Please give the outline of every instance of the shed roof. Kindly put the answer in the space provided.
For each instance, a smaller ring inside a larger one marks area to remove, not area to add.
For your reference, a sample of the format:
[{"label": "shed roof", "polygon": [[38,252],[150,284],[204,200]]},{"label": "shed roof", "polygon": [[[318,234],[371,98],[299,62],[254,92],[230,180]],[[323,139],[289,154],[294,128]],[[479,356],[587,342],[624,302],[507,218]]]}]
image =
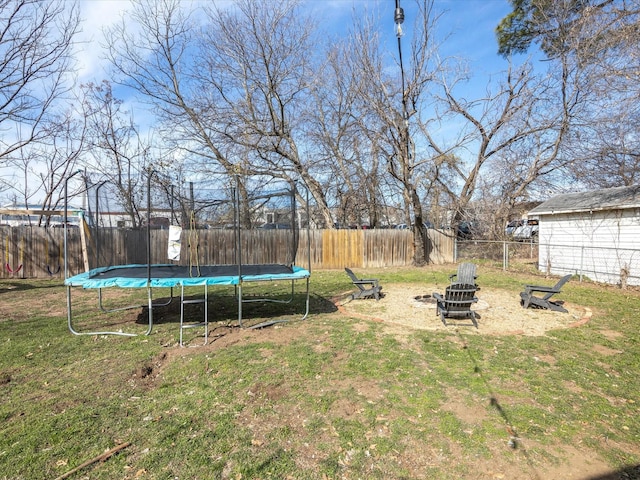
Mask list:
[{"label": "shed roof", "polygon": [[572,193],[559,195],[551,198],[530,211],[528,215],[546,215],[558,213],[568,213],[587,212],[624,209],[640,207],[640,185],[631,186],[617,187],[591,191],[578,193]]}]

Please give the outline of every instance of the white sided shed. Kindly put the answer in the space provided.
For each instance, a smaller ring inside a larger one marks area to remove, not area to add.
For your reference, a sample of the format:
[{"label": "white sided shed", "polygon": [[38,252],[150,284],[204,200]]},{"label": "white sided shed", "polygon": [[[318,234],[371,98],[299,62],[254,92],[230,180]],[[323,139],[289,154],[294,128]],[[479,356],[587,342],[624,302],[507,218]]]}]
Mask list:
[{"label": "white sided shed", "polygon": [[583,275],[595,281],[612,284],[631,285],[640,285],[640,185],[628,187],[619,187],[586,192],[560,195],[552,198],[531,210],[529,216],[539,218],[539,269],[550,274],[564,275],[569,273]]}]

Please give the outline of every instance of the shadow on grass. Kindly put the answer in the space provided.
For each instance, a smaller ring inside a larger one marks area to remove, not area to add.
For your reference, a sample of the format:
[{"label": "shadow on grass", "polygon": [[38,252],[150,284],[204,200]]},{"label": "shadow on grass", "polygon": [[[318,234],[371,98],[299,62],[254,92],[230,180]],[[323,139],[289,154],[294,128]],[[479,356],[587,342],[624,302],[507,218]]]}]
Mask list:
[{"label": "shadow on grass", "polygon": [[12,280],[0,279],[0,294],[7,294],[32,290],[59,288],[62,286],[62,279],[59,283],[41,282],[34,282],[27,279],[23,280]]},{"label": "shadow on grass", "polygon": [[586,480],[640,480],[640,465],[636,465],[634,466],[628,466],[616,471],[597,476],[593,476],[583,479]]},{"label": "shadow on grass", "polygon": [[467,353],[473,365],[473,370],[481,379],[489,395],[489,404],[501,417],[505,425],[505,429],[509,437],[507,445],[512,449],[521,451],[526,459],[528,465],[531,471],[532,479],[541,480],[544,478],[538,473],[528,452],[512,422],[509,412],[503,407],[493,389],[489,379],[484,374],[482,369],[461,332],[457,330],[457,334],[461,341],[464,349]]},{"label": "shadow on grass", "polygon": [[[242,320],[249,322],[258,320],[262,321],[285,317],[304,316],[306,296],[299,294],[294,296],[291,302],[285,303],[289,296],[275,296],[270,299],[277,302],[262,301],[248,297],[249,303],[242,303]],[[210,323],[221,322],[238,322],[238,299],[232,295],[216,296],[210,295],[208,299],[208,319]],[[181,302],[179,297],[170,298],[169,297],[154,299],[154,303],[169,305],[153,308],[153,325],[180,323]],[[328,299],[317,295],[311,295],[309,299],[309,314],[331,313],[337,311],[335,304]],[[184,306],[184,322],[198,322],[203,320],[204,314],[204,305],[200,303],[191,303]],[[148,307],[144,306],[139,312],[136,319],[136,324],[148,324]],[[190,301],[197,300],[199,296],[195,295],[184,298]]]}]

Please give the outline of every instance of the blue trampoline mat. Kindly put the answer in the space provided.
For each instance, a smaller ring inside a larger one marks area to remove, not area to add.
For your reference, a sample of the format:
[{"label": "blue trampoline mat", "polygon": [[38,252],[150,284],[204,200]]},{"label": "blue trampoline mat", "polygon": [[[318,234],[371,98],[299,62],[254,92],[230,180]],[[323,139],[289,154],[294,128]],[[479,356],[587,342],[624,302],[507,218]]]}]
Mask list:
[{"label": "blue trampoline mat", "polygon": [[97,268],[84,273],[73,276],[65,280],[65,286],[81,286],[85,288],[106,288],[115,286],[125,288],[145,288],[149,277],[151,287],[197,286],[206,285],[238,285],[241,277],[243,282],[250,282],[284,280],[293,280],[309,278],[310,272],[302,267],[273,264],[241,265],[210,265],[193,267],[169,264],[158,264],[149,266],[145,264],[138,264]]}]

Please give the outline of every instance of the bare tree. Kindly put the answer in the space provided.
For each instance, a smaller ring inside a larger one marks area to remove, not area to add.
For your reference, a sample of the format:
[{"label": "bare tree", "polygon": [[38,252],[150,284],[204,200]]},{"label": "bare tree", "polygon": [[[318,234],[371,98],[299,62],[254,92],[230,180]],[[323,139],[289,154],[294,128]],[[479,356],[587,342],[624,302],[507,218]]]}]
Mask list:
[{"label": "bare tree", "polygon": [[[239,0],[235,10],[208,9],[208,27],[201,38],[202,66],[206,66],[205,75],[199,78],[200,85],[217,93],[219,124],[215,127],[225,140],[245,149],[248,155],[246,167],[250,172],[267,173],[290,180],[302,179],[312,195],[315,205],[324,225],[331,227],[333,222],[323,183],[319,180],[324,174],[320,164],[299,146],[306,141],[307,131],[305,121],[312,99],[309,92],[316,68],[313,52],[318,50],[318,45],[313,43],[313,27],[309,18],[301,12],[296,0],[280,0],[265,8],[264,3],[257,0]],[[215,105],[205,104],[206,109],[212,109]]]},{"label": "bare tree", "polygon": [[367,81],[351,63],[350,53],[355,46],[349,38],[329,50],[325,64],[316,73],[310,88],[313,102],[305,117],[308,144],[313,145],[311,152],[316,164],[325,170],[325,195],[334,201],[336,219],[340,225],[362,225],[366,222],[371,227],[378,227],[385,215],[382,188],[385,173],[378,154],[373,149],[373,144],[363,132],[363,126],[376,119],[370,119],[371,112],[363,109],[358,97],[361,91],[366,88]]},{"label": "bare tree", "polygon": [[97,173],[100,179],[106,179],[109,184],[109,191],[128,215],[134,227],[140,226],[142,217],[141,213],[145,208],[144,201],[146,193],[145,175],[148,174],[149,158],[149,145],[140,135],[129,113],[122,109],[122,102],[113,95],[111,84],[107,80],[99,84],[87,84],[82,86],[83,96],[83,114],[87,127],[86,141],[91,158],[86,158],[85,165],[89,174]]},{"label": "bare tree", "polygon": [[572,153],[579,161],[569,166],[569,173],[584,186],[595,188],[637,184],[640,177],[640,164],[638,154],[640,143],[637,134],[640,117],[638,101],[640,86],[638,79],[640,75],[640,5],[636,2],[613,2],[588,9],[580,20],[567,34],[567,43],[570,47],[569,53],[558,57],[564,62],[569,62],[584,72],[583,92],[588,96],[588,107],[581,119],[580,126],[570,147]]},{"label": "bare tree", "polygon": [[[486,191],[500,192],[507,212],[513,204],[527,197],[531,189],[559,176],[569,161],[564,155],[574,127],[585,112],[585,101],[581,89],[584,84],[584,72],[568,62],[541,74],[535,73],[529,64],[511,68],[497,77],[498,81],[489,86],[485,96],[470,99],[461,88],[468,78],[451,59],[440,60],[436,48],[429,36],[438,18],[432,3],[424,0],[419,2],[419,14],[412,40],[405,89],[398,91],[398,82],[385,76],[374,33],[363,27],[356,36],[360,39],[353,55],[367,81],[367,88],[361,91],[361,99],[375,111],[375,121],[368,123],[368,136],[378,144],[385,158],[388,172],[400,188],[406,207],[410,210],[413,223],[416,254],[414,264],[423,264],[426,239],[423,225],[426,204],[448,210],[443,217],[454,227],[471,212],[474,201]],[[457,125],[454,133],[442,136],[441,125]]]},{"label": "bare tree", "polygon": [[437,140],[427,128],[423,133],[437,153],[438,181],[455,208],[454,223],[462,218],[478,191],[479,183],[483,178],[485,183],[490,179],[500,191],[507,211],[527,194],[532,185],[544,178],[552,175],[567,164],[562,154],[564,144],[582,105],[582,98],[577,93],[577,88],[568,79],[568,75],[553,76],[549,75],[537,76],[527,64],[519,68],[507,71],[504,79],[486,93],[486,97],[473,100],[464,100],[455,94],[455,85],[449,85],[444,79],[441,83],[443,94],[440,99],[446,109],[448,119],[460,125],[459,135],[454,142],[447,144]]},{"label": "bare tree", "polygon": [[[282,0],[266,8],[258,0],[239,0],[233,9],[206,8],[196,28],[195,19],[183,11],[178,1],[161,2],[139,1],[132,17],[139,28],[118,27],[107,33],[111,59],[123,82],[142,94],[162,120],[166,136],[201,174],[214,171],[267,174],[287,179],[303,179],[310,190],[325,226],[333,225],[331,206],[338,205],[345,221],[367,216],[375,225],[383,200],[400,198],[408,222],[414,224],[415,265],[425,264],[428,241],[425,226],[427,207],[445,205],[453,226],[466,214],[475,198],[484,192],[495,192],[496,198],[504,198],[505,210],[534,191],[555,183],[571,162],[568,155],[575,146],[579,130],[591,112],[587,94],[595,91],[592,70],[576,60],[573,50],[560,51],[548,72],[535,73],[527,63],[507,70],[480,98],[468,99],[459,89],[467,77],[441,60],[431,34],[438,19],[432,0],[416,0],[419,12],[403,63],[398,61],[397,75],[390,75],[377,31],[366,20],[357,25],[347,47],[314,56],[313,24],[300,13],[296,1]],[[456,134],[443,137],[440,126],[450,123],[460,126]]]},{"label": "bare tree", "polygon": [[425,225],[425,215],[420,187],[424,184],[425,174],[432,162],[431,157],[416,153],[416,148],[421,149],[423,145],[417,145],[414,136],[416,129],[416,115],[423,107],[429,92],[430,83],[440,67],[431,33],[436,18],[433,11],[433,2],[428,0],[417,2],[419,14],[414,26],[414,34],[411,40],[409,61],[400,68],[401,77],[388,75],[380,45],[379,35],[366,19],[356,26],[353,36],[354,45],[351,51],[351,61],[357,70],[357,75],[364,79],[358,86],[359,109],[367,114],[360,116],[360,128],[371,144],[371,152],[377,155],[384,164],[388,174],[400,193],[408,219],[413,222],[414,242],[414,265],[426,264],[428,240]]},{"label": "bare tree", "polygon": [[618,112],[610,112],[609,120],[591,124],[578,138],[574,147],[575,155],[581,159],[578,164],[570,166],[570,174],[582,185],[592,188],[604,188],[620,186],[632,186],[640,183],[640,142],[636,134],[640,129],[640,107],[630,98],[625,101],[618,101]]},{"label": "bare tree", "polygon": [[[60,113],[47,121],[46,129],[43,125],[43,133],[46,137],[46,142],[31,142],[12,154],[7,162],[13,176],[10,189],[13,193],[13,203],[20,204],[28,208],[34,208],[37,204],[37,209],[50,210],[60,210],[64,202],[64,183],[66,178],[80,166],[80,160],[84,152],[85,129],[86,125],[82,118],[77,118],[72,110]],[[38,221],[39,226],[48,225],[51,220],[51,216],[41,216]],[[72,197],[81,192],[82,188],[78,188],[70,193]]]},{"label": "bare tree", "polygon": [[302,179],[308,187],[325,222],[331,224],[331,216],[322,185],[314,176],[314,163],[303,158],[297,143],[305,136],[298,120],[303,113],[308,82],[311,77],[309,26],[297,13],[297,2],[282,0],[265,8],[264,3],[253,0],[241,0],[229,12],[212,7],[205,10],[206,15],[196,34],[194,23],[178,1],[156,2],[138,2],[131,17],[140,29],[138,35],[123,25],[107,32],[111,60],[123,82],[139,91],[155,108],[165,125],[165,133],[194,160],[200,158],[199,173],[221,169],[229,174],[267,174],[288,179]]},{"label": "bare tree", "polygon": [[551,67],[563,72],[564,80],[575,85],[574,93],[583,103],[580,115],[576,115],[569,137],[565,142],[563,155],[572,157],[574,161],[567,164],[567,172],[583,186],[604,187],[638,182],[638,142],[635,128],[639,114],[637,98],[640,91],[637,80],[640,70],[640,5],[636,2],[601,0],[578,1],[574,0],[549,1],[543,0],[514,1],[514,10],[502,21],[497,30],[501,54],[528,51],[532,43],[537,43],[550,62]]},{"label": "bare tree", "polygon": [[[32,191],[38,194],[40,204],[47,210],[61,209],[64,201],[64,183],[68,176],[80,166],[82,156],[85,152],[85,144],[86,124],[84,118],[77,118],[71,110],[59,115],[55,122],[49,122],[49,131],[47,131],[47,143],[43,145],[39,143],[33,143],[23,149],[36,155],[36,169],[31,172],[31,178],[38,178],[38,183]],[[40,223],[49,222],[51,217],[41,218]],[[28,180],[25,176],[25,192],[28,192]],[[75,194],[79,193],[80,189],[70,193]]]},{"label": "bare tree", "polygon": [[43,1],[35,0],[0,0],[0,166],[6,163],[13,154],[30,143],[43,140],[52,130],[47,127],[58,100],[69,91],[70,84],[65,78],[73,68],[72,55],[73,41],[79,27],[79,13],[76,5],[62,0]]}]

